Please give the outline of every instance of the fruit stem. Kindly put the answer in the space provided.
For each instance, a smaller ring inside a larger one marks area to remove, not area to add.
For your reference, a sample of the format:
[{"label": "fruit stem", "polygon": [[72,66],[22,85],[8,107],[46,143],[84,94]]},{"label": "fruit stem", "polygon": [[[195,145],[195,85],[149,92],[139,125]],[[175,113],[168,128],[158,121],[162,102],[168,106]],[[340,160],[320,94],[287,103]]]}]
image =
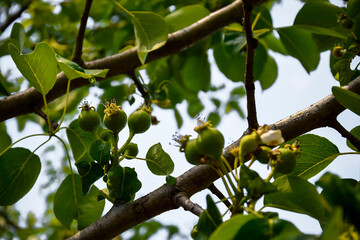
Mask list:
[{"label": "fruit stem", "polygon": [[123,145],[117,152],[117,154],[121,154],[125,148],[131,141],[135,134],[132,132],[130,132],[129,135],[128,139],[126,141]]},{"label": "fruit stem", "polygon": [[275,171],[275,167],[271,167],[271,171],[267,178],[266,177],[265,182],[269,182],[273,175]]},{"label": "fruit stem", "polygon": [[116,166],[119,165],[119,161],[118,148],[118,133],[113,132],[114,139],[113,148],[113,152],[114,156],[113,156],[114,158],[113,159],[112,166]]}]

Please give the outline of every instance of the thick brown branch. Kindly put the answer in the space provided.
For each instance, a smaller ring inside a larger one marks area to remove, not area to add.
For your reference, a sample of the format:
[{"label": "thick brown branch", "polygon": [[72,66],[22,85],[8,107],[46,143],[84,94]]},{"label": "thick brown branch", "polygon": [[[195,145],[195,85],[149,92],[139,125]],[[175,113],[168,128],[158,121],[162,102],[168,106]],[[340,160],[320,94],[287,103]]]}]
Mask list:
[{"label": "thick brown branch", "polygon": [[[153,192],[132,202],[120,206],[116,205],[103,217],[92,225],[73,236],[68,240],[109,239],[140,223],[149,219],[161,213],[177,208],[179,206],[172,200],[174,195],[180,191],[186,194],[189,198],[194,194],[203,190],[216,180],[218,176],[211,167],[205,165],[201,165],[192,168],[177,178],[177,182],[175,186],[164,185]],[[332,118],[340,114],[345,108],[337,102],[332,94],[322,100],[299,112],[271,125],[273,129],[280,129],[286,141],[294,138],[307,132],[317,128],[324,127],[327,125],[327,119]],[[239,145],[240,138],[224,150],[223,155],[230,163],[235,159],[230,152]],[[360,93],[360,76],[349,84],[348,89],[356,93]]]},{"label": "thick brown branch", "polygon": [[[231,4],[213,13],[201,20],[186,28],[170,34],[167,43],[161,48],[150,53],[147,58],[147,62],[151,62],[163,57],[171,55],[187,48],[218,31],[225,26],[233,22],[240,21],[243,14],[241,1],[237,0]],[[43,105],[42,95],[33,88],[31,88],[0,100],[0,121],[2,121],[18,116],[34,112],[35,107],[41,108]],[[142,65],[137,56],[137,47],[130,50],[101,59],[90,62],[84,63],[85,69],[110,69],[106,77],[112,77],[121,74],[127,74]],[[47,95],[47,100],[51,101],[61,96],[66,93],[67,80],[63,73],[57,75],[57,81],[54,87]],[[73,89],[89,84],[87,80],[83,79],[73,79],[71,87]]]},{"label": "thick brown branch", "polygon": [[83,66],[82,54],[83,42],[84,39],[87,22],[89,16],[90,10],[92,3],[93,0],[87,0],[85,6],[81,19],[80,25],[77,37],[76,42],[73,59],[73,61],[77,63],[81,66]]},{"label": "thick brown branch", "polygon": [[257,129],[259,125],[258,124],[256,109],[255,92],[254,75],[254,71],[253,69],[254,65],[254,61],[255,49],[257,46],[257,40],[253,38],[252,28],[251,24],[252,4],[252,0],[244,0],[244,22],[243,20],[245,35],[246,33],[247,47],[246,60],[245,77],[244,81],[245,85],[247,101],[247,108],[248,114],[247,118],[248,122],[248,130]]}]

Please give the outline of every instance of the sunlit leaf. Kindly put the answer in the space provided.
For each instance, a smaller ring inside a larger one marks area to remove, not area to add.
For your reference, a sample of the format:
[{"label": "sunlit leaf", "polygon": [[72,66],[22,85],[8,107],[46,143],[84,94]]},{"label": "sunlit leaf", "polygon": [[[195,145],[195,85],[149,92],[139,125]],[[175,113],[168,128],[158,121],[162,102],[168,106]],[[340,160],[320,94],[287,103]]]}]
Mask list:
[{"label": "sunlit leaf", "polygon": [[160,143],[157,143],[150,147],[146,155],[147,161],[147,165],[149,169],[153,174],[158,175],[164,175],[168,176],[169,175],[173,172],[174,168],[174,164],[170,156],[163,149]]},{"label": "sunlit leaf", "polygon": [[3,154],[0,158],[0,167],[1,171],[0,178],[0,205],[3,206],[11,205],[15,203],[28,193],[33,186],[40,172],[41,166],[40,158],[29,150],[24,148],[11,148]]},{"label": "sunlit leaf", "polygon": [[[44,95],[45,95],[51,90],[54,85],[56,81],[57,67],[57,61],[55,57],[55,53],[51,47],[46,43],[43,42],[36,45],[35,49],[32,53],[28,54],[21,54],[17,48],[12,44],[9,45],[9,49],[11,56],[15,63],[17,67],[22,74],[34,87],[37,91]],[[46,61],[43,60],[46,59]]]},{"label": "sunlit leaf", "polygon": [[168,36],[168,28],[166,23],[164,19],[159,15],[152,12],[138,11],[133,12],[132,22],[134,26],[135,36],[138,47],[138,51],[140,54],[140,60],[144,65],[146,58],[143,54],[157,49],[161,47],[166,43]]},{"label": "sunlit leaf", "polygon": [[322,203],[320,195],[316,190],[315,186],[310,183],[306,180],[302,178],[295,176],[289,176],[285,175],[276,179],[273,183],[279,191],[265,195],[264,204],[267,206],[279,208],[285,210],[306,214],[315,218],[321,221],[325,219],[325,209]]},{"label": "sunlit leaf", "polygon": [[[300,144],[301,154],[297,161],[295,169],[289,174],[291,175],[298,176],[303,178],[308,179],[314,176],[320,172],[328,166],[335,158],[339,156],[339,151],[337,147],[331,142],[326,138],[311,134],[307,134],[298,137],[286,143],[291,145],[295,140],[299,140]],[[274,176],[277,177],[282,175],[280,173]]]}]

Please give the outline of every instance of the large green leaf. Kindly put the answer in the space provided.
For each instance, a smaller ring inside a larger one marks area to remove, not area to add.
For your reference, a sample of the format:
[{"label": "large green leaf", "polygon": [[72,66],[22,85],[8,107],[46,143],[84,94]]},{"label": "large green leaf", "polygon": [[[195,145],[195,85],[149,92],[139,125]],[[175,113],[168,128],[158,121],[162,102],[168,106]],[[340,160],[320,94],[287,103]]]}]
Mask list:
[{"label": "large green leaf", "polygon": [[89,155],[89,150],[92,143],[96,138],[92,132],[82,130],[79,124],[77,119],[76,119],[71,122],[69,126],[66,130],[67,137],[69,141],[72,151],[75,160],[78,161],[83,157],[86,155]]},{"label": "large green leaf", "polygon": [[[301,154],[297,161],[296,168],[289,174],[291,175],[298,176],[303,178],[308,179],[314,176],[324,169],[339,155],[339,151],[337,147],[331,142],[326,138],[311,134],[307,134],[298,137],[295,139],[300,141],[301,150]],[[291,144],[296,140],[294,139],[286,143]],[[277,174],[275,177],[281,176],[281,174]]]},{"label": "large green leaf", "polygon": [[137,179],[137,174],[134,169],[127,167],[124,168],[120,166],[114,166],[109,170],[108,174],[107,185],[109,192],[110,197],[113,197],[121,200],[127,202],[131,201],[135,197],[135,193],[140,190],[141,186],[142,186],[141,182]]},{"label": "large green leaf", "polygon": [[100,218],[104,208],[105,201],[97,202],[97,195],[99,191],[94,185],[86,196],[82,192],[82,188],[81,179],[79,175],[68,175],[63,181],[57,191],[54,198],[54,205],[53,209],[56,217],[65,227],[70,228],[72,222],[75,218],[78,222],[78,228],[79,230],[83,229]]},{"label": "large green leaf", "polygon": [[345,107],[360,116],[360,95],[346,89],[334,86],[333,88],[332,86],[332,91],[337,101]]},{"label": "large green leaf", "polygon": [[9,45],[9,49],[11,56],[15,63],[17,67],[22,74],[34,87],[37,91],[44,95],[45,95],[51,90],[54,85],[56,81],[57,67],[57,61],[55,57],[55,53],[51,47],[46,43],[42,42],[37,44],[34,51],[29,54],[21,54],[17,48],[12,44]]},{"label": "large green leaf", "polygon": [[312,38],[312,33],[309,31],[301,28],[291,27],[287,27],[285,28],[281,28],[277,29],[281,40],[287,52],[292,56],[300,61],[300,62],[308,73],[316,69],[319,63],[320,58],[320,54],[315,43]]},{"label": "large green leaf", "polygon": [[1,171],[0,178],[0,205],[3,206],[11,205],[15,203],[28,193],[33,186],[40,172],[41,166],[40,158],[29,150],[24,148],[11,148],[3,154],[0,158],[0,167]]},{"label": "large green leaf", "polygon": [[153,174],[160,175],[164,175],[168,176],[169,175],[173,172],[174,168],[174,164],[170,156],[163,149],[160,143],[157,143],[150,147],[146,155],[147,161],[147,165],[149,169]]},{"label": "large green leaf", "polygon": [[130,12],[133,14],[132,18],[132,22],[134,26],[135,37],[138,47],[138,54],[141,62],[144,64],[146,59],[146,54],[151,51],[155,50],[161,47],[166,43],[168,36],[168,27],[166,21],[159,15],[155,13],[151,12],[140,11]]},{"label": "large green leaf", "polygon": [[320,221],[324,220],[325,216],[325,212],[320,195],[316,190],[315,186],[310,183],[306,180],[300,177],[294,176],[289,176],[285,175],[276,179],[273,183],[279,190],[276,192],[265,195],[264,201],[264,205],[278,208],[290,211],[306,214],[315,218]]},{"label": "large green leaf", "polygon": [[183,7],[171,13],[165,17],[165,21],[166,21],[169,27],[169,33],[174,32],[184,28],[188,26],[205,17],[210,14],[210,11],[203,6],[201,5],[190,5]]}]

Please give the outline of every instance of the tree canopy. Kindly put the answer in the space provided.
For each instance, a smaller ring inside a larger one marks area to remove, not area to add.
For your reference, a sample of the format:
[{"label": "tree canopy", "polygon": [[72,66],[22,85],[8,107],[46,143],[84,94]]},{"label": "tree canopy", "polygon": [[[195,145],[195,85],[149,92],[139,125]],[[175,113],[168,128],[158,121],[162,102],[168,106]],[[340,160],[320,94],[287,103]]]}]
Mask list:
[{"label": "tree canopy", "polygon": [[[192,239],[359,239],[360,189],[359,179],[341,178],[333,173],[322,173],[335,159],[345,155],[358,156],[360,148],[360,125],[348,131],[337,117],[347,109],[360,116],[360,0],[351,0],[335,3],[326,0],[304,1],[291,26],[274,27],[271,12],[274,5],[281,4],[281,0],[226,0],[178,1],[78,0],[53,2],[49,1],[5,0],[0,2],[0,60],[14,63],[21,77],[3,63],[0,70],[0,236],[9,239],[118,239],[124,231],[131,230],[131,239],[147,239],[161,229],[166,229],[169,239],[178,236],[185,238],[176,226],[151,220],[160,214],[175,209],[188,211],[199,217],[191,235]],[[259,121],[255,85],[263,91],[269,91],[278,78],[278,64],[273,52],[296,59],[308,74],[319,68],[320,53],[331,51],[329,59],[331,73],[336,82],[328,96],[304,109],[295,108],[292,115],[268,124]],[[42,222],[30,213],[22,224],[19,213],[13,206],[32,189],[45,165],[48,170],[49,183],[42,187],[48,189],[55,179],[61,180],[54,192],[49,190],[47,211]],[[152,128],[167,130],[168,119],[159,119],[155,112],[161,108],[167,116],[174,116],[178,130],[182,128],[187,117],[196,118],[198,123],[193,132],[174,134],[173,140],[181,155],[181,159],[166,151],[167,141],[156,142]],[[269,207],[305,214],[317,220],[323,230],[319,236],[302,232],[291,222],[280,218]],[[141,160],[154,177],[162,177],[164,185],[142,196],[137,196],[143,184],[138,171],[130,162]],[[238,140],[228,145],[225,137],[216,127],[234,111],[238,116],[238,121],[245,121],[247,127],[239,130]],[[337,131],[346,140],[351,152],[340,152],[338,147],[325,137],[308,132],[328,126]],[[30,124],[37,124],[43,130],[15,139],[9,134],[8,123],[15,120],[20,131]],[[206,207],[192,201],[191,197],[206,188],[213,194],[206,196]],[[29,148],[16,146],[20,141],[44,136],[44,141]],[[174,170],[183,160],[195,166],[175,177]],[[220,84],[214,84],[211,68],[214,64],[224,76]],[[267,169],[264,178],[254,166],[259,163]],[[48,161],[45,153],[58,151],[59,145],[65,155],[53,154]],[[224,97],[222,91],[231,86],[229,96]],[[111,209],[104,213],[105,202],[112,204]],[[99,99],[95,104],[87,100],[88,96]],[[313,184],[308,180],[315,176],[320,179]],[[221,190],[213,183],[217,181],[223,184]],[[179,109],[185,102],[186,113]],[[140,139],[145,139],[149,146],[145,146]]]}]

